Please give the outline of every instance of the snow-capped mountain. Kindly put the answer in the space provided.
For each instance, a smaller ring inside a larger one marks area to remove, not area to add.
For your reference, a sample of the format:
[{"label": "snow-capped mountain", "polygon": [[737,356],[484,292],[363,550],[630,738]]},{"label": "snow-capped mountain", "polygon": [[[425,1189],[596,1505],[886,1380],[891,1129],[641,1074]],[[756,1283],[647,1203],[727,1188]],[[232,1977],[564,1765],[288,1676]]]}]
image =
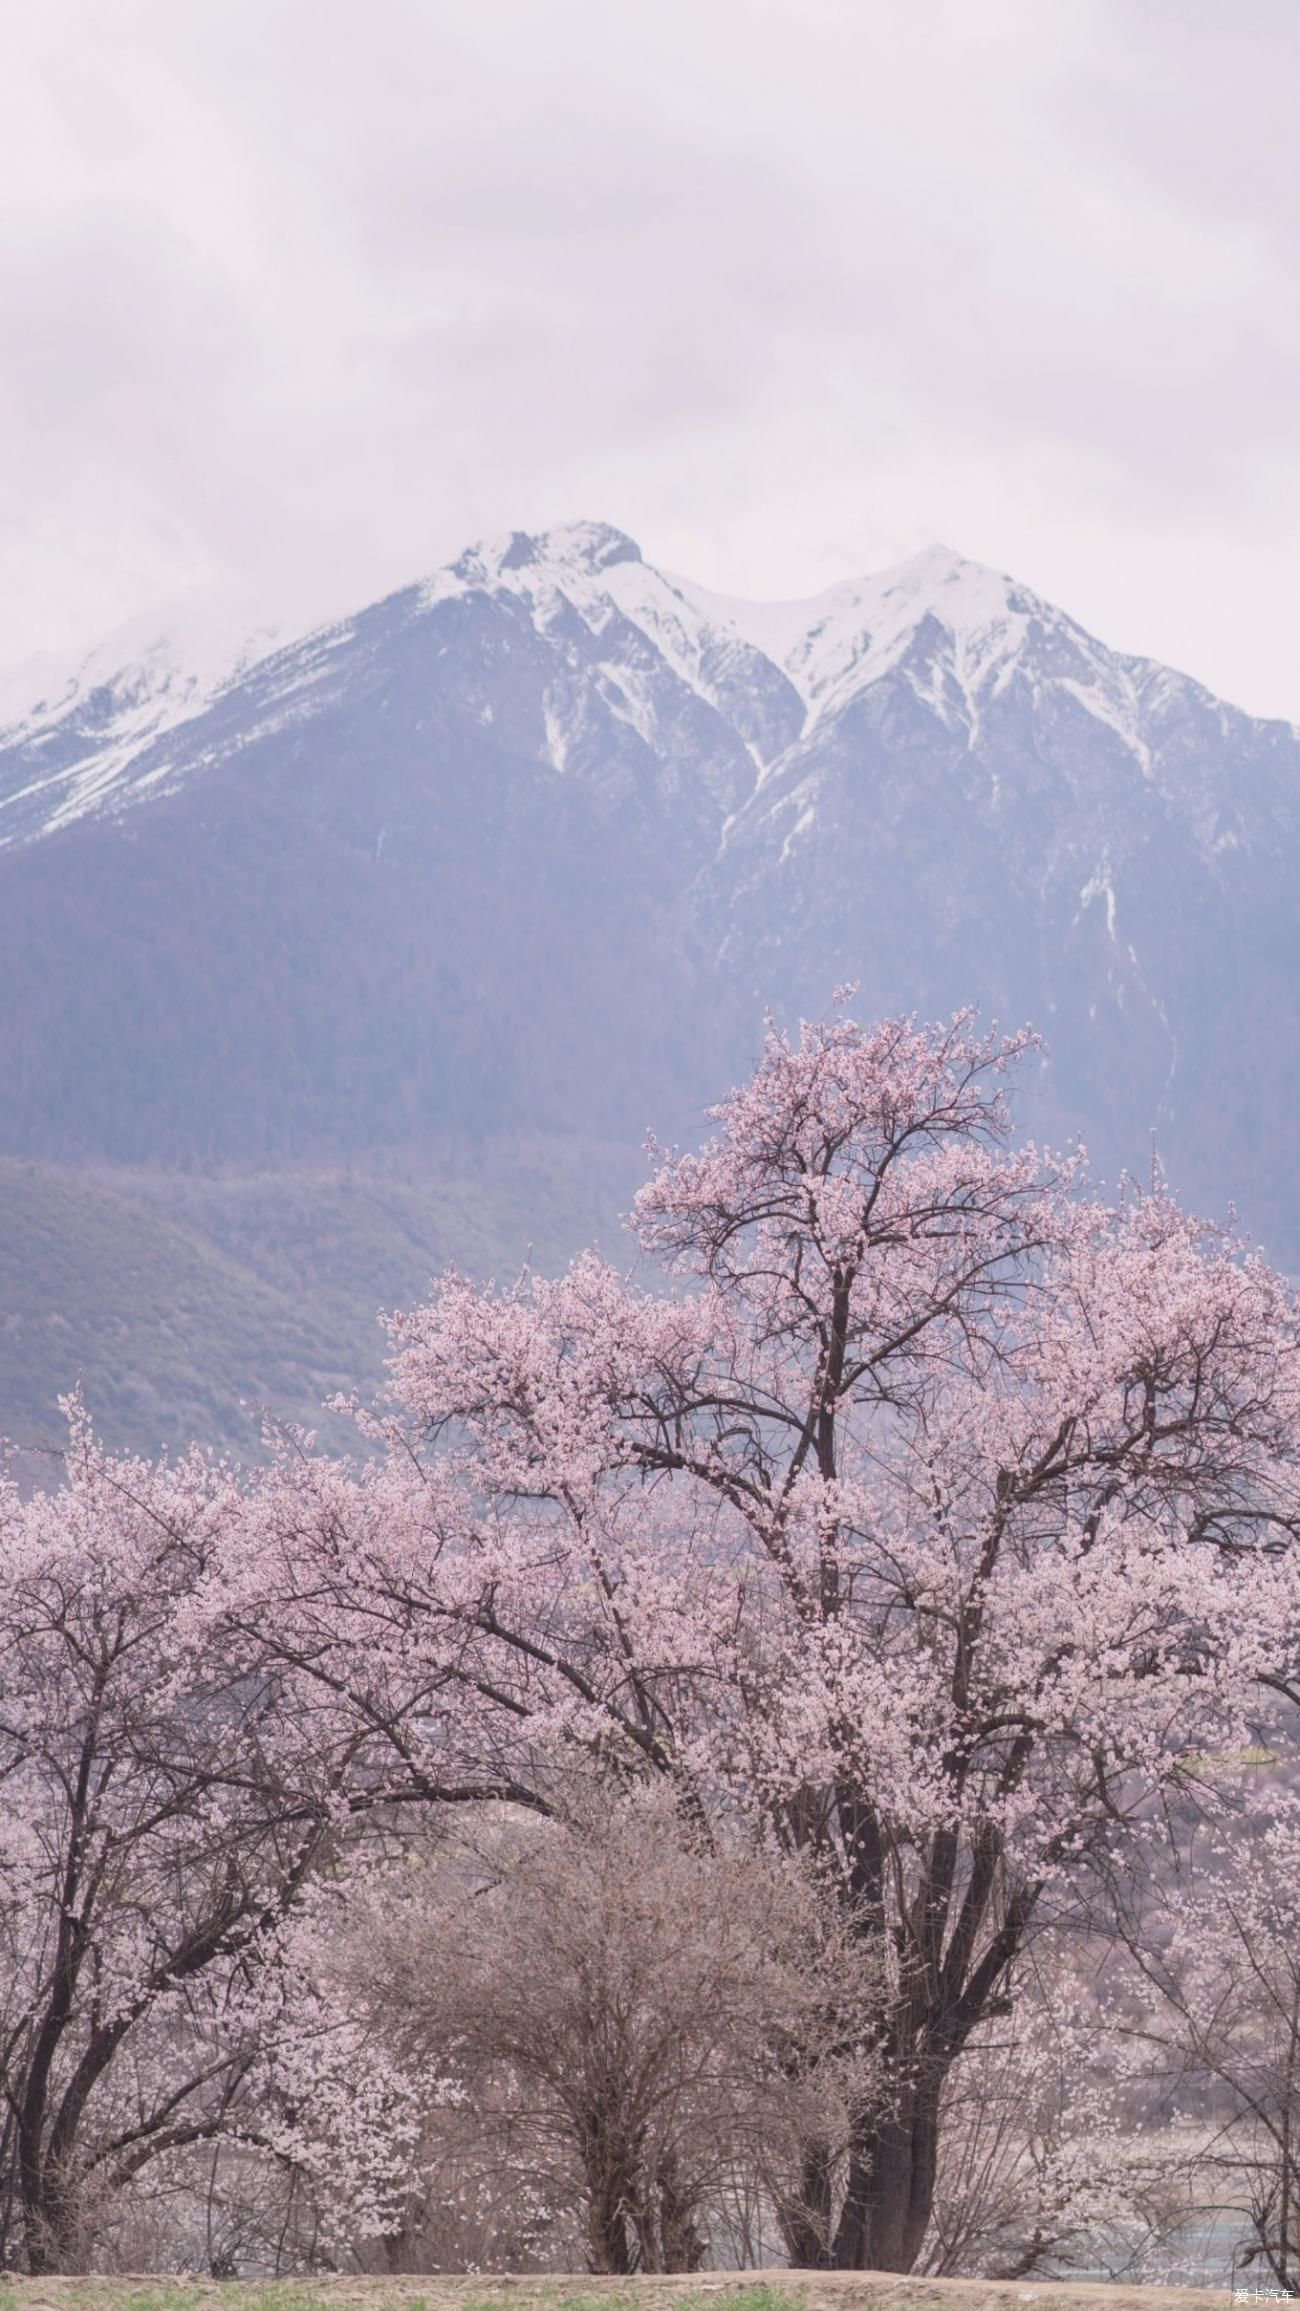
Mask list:
[{"label": "snow-capped mountain", "polygon": [[90,651],[67,659],[45,652],[0,676],[0,757],[7,771],[0,799],[0,846],[52,831],[102,804],[111,809],[149,786],[131,771],[152,745],[203,713],[222,690],[276,649],[286,637],[285,622],[221,596],[200,591],[167,606],[160,613],[131,620]]},{"label": "snow-capped mountain", "polygon": [[481,544],[419,584],[308,636],[272,638],[226,619],[172,639],[120,637],[86,667],[0,692],[0,951],[10,996],[0,1034],[7,1103],[0,1149],[72,1158],[238,1161],[426,1145],[440,1133],[535,1129],[609,1138],[689,1126],[703,1097],[748,1060],[761,1010],[821,1007],[836,981],[860,980],[859,1007],[943,1010],[970,999],[1006,1020],[1035,1019],[1050,1041],[1033,1120],[1084,1134],[1106,1170],[1147,1161],[1151,1130],[1175,1178],[1206,1202],[1235,1198],[1277,1251],[1300,1254],[1300,1202],[1282,1151],[1294,1121],[1300,951],[1293,892],[1300,861],[1300,733],[1228,708],[1188,677],[1108,649],[1021,584],[939,548],[801,603],[737,603],[652,567],[621,531],[585,523]]},{"label": "snow-capped mountain", "polygon": [[[846,581],[811,599],[767,604],[732,599],[652,569],[632,540],[606,524],[580,523],[533,538],[519,533],[477,545],[389,606],[411,623],[484,596],[522,612],[561,661],[545,705],[546,757],[561,771],[581,745],[591,677],[607,710],[657,749],[671,739],[684,688],[743,740],[757,774],[741,798],[765,813],[782,793],[810,801],[798,774],[864,694],[894,676],[947,728],[975,748],[1008,692],[1048,694],[1111,731],[1148,776],[1170,727],[1191,709],[1230,743],[1250,723],[1183,675],[1106,649],[1069,618],[1012,580],[936,545],[888,573]],[[373,612],[289,641],[282,625],[216,598],[193,598],[122,628],[80,661],[30,661],[0,681],[0,843],[29,839],[95,809],[115,810],[165,777],[156,745],[195,721],[252,673],[261,708],[279,700],[288,716],[313,710],[325,666],[367,629]],[[171,749],[179,770],[186,749]]]}]

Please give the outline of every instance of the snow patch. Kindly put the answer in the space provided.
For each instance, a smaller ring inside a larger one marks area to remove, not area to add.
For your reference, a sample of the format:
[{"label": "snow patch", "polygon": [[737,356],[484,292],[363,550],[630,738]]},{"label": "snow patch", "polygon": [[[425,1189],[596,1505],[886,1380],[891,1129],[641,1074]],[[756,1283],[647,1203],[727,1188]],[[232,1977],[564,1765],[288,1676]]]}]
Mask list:
[{"label": "snow patch", "polygon": [[1108,862],[1103,861],[1080,893],[1081,907],[1088,907],[1099,897],[1104,899],[1108,937],[1112,943],[1116,943],[1116,900]]},{"label": "snow patch", "polygon": [[793,825],[785,837],[779,856],[781,864],[786,861],[802,836],[811,830],[815,823],[816,815],[815,807],[808,802],[801,810]]}]

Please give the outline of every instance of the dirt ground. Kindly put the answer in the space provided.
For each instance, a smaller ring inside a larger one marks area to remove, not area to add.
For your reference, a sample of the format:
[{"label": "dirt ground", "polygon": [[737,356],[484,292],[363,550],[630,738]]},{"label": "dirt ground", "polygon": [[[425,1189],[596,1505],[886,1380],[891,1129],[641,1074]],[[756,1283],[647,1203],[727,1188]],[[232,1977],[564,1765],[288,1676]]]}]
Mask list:
[{"label": "dirt ground", "polygon": [[1115,2285],[931,2280],[867,2273],[812,2274],[775,2270],[769,2272],[707,2273],[692,2277],[613,2280],[586,2276],[343,2278],[279,2283],[137,2278],[8,2279],[0,2284],[0,2311],[219,2311],[379,2311],[465,2311],[485,2305],[505,2311],[560,2311],[560,2306],[607,2304],[626,2298],[628,2311],[666,2311],[683,2298],[702,2306],[751,2289],[769,2287],[807,2311],[1228,2311],[1229,2290]]}]

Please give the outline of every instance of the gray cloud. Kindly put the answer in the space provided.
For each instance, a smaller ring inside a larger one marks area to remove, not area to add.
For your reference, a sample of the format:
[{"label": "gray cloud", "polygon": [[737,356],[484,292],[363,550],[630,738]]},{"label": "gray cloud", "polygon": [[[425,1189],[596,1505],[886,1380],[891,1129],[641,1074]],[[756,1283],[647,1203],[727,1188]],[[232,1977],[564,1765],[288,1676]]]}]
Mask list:
[{"label": "gray cloud", "polygon": [[0,96],[0,608],[0,656],[85,640],[166,589],[217,578],[308,609],[367,596],[443,558],[482,530],[596,512],[636,531],[652,555],[735,592],[803,591],[940,537],[1035,582],[1115,641],[1184,663],[1248,706],[1300,715],[1293,649],[1300,494],[1300,204],[1295,200],[1300,24],[1293,0],[976,0],[661,0],[652,14],[592,0],[186,0],[43,0],[39,11],[6,10]]}]

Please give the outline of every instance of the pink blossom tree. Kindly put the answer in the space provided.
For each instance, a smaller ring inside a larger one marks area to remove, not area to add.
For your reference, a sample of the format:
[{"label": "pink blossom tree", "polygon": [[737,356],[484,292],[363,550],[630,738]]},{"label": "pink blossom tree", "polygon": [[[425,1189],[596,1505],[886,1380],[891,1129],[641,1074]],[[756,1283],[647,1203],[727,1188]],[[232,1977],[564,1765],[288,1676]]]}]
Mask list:
[{"label": "pink blossom tree", "polygon": [[1128,2028],[1162,2077],[1168,2097],[1188,2110],[1203,2135],[1196,2162],[1204,2190],[1223,2212],[1238,2216],[1244,2229],[1237,2250],[1242,2268],[1254,2267],[1264,2282],[1293,2293],[1300,2273],[1300,1797],[1278,1782],[1274,1761],[1263,1758],[1247,1773],[1244,1805],[1192,1843],[1179,1879],[1162,1889],[1156,1919],[1145,1918],[1128,1938],[1140,1985],[1139,1999],[1128,2007]]},{"label": "pink blossom tree", "polygon": [[1088,1189],[1081,1165],[1011,1148],[1001,1080],[1033,1041],[893,1022],[867,1030],[836,1014],[792,1041],[772,1029],[754,1078],[714,1110],[715,1136],[699,1153],[667,1158],[637,1201],[634,1232],[667,1281],[640,1286],[588,1255],[561,1278],[495,1293],[452,1278],[394,1327],[393,1410],[368,1428],[382,1454],[355,1471],[294,1451],[257,1489],[209,1601],[233,1644],[271,1641],[323,1722],[356,1727],[374,1783],[449,1803],[494,1796],[555,1813],[584,1771],[663,1777],[701,1828],[722,1816],[806,1857],[885,1981],[872,2026],[869,2077],[845,2147],[810,2140],[783,2221],[797,2262],[908,2269],[931,2220],[945,2085],[978,2027],[1007,2005],[1030,1934],[1105,1887],[1174,1785],[1185,1803],[1203,1756],[1245,1738],[1296,1645],[1300,1356],[1292,1295],[1264,1264],[1157,1193],[1107,1205]]},{"label": "pink blossom tree", "polygon": [[239,2119],[256,2040],[229,2027],[230,1995],[269,1926],[286,1912],[319,1852],[329,1848],[355,1737],[326,1750],[292,1716],[282,1684],[232,1665],[186,1621],[186,1610],[212,1565],[239,1498],[232,1473],[195,1452],[168,1466],[100,1452],[75,1404],[64,1484],[28,1500],[0,1488],[0,2245],[7,2268],[21,2259],[32,2273],[83,2268],[139,2181]]}]

